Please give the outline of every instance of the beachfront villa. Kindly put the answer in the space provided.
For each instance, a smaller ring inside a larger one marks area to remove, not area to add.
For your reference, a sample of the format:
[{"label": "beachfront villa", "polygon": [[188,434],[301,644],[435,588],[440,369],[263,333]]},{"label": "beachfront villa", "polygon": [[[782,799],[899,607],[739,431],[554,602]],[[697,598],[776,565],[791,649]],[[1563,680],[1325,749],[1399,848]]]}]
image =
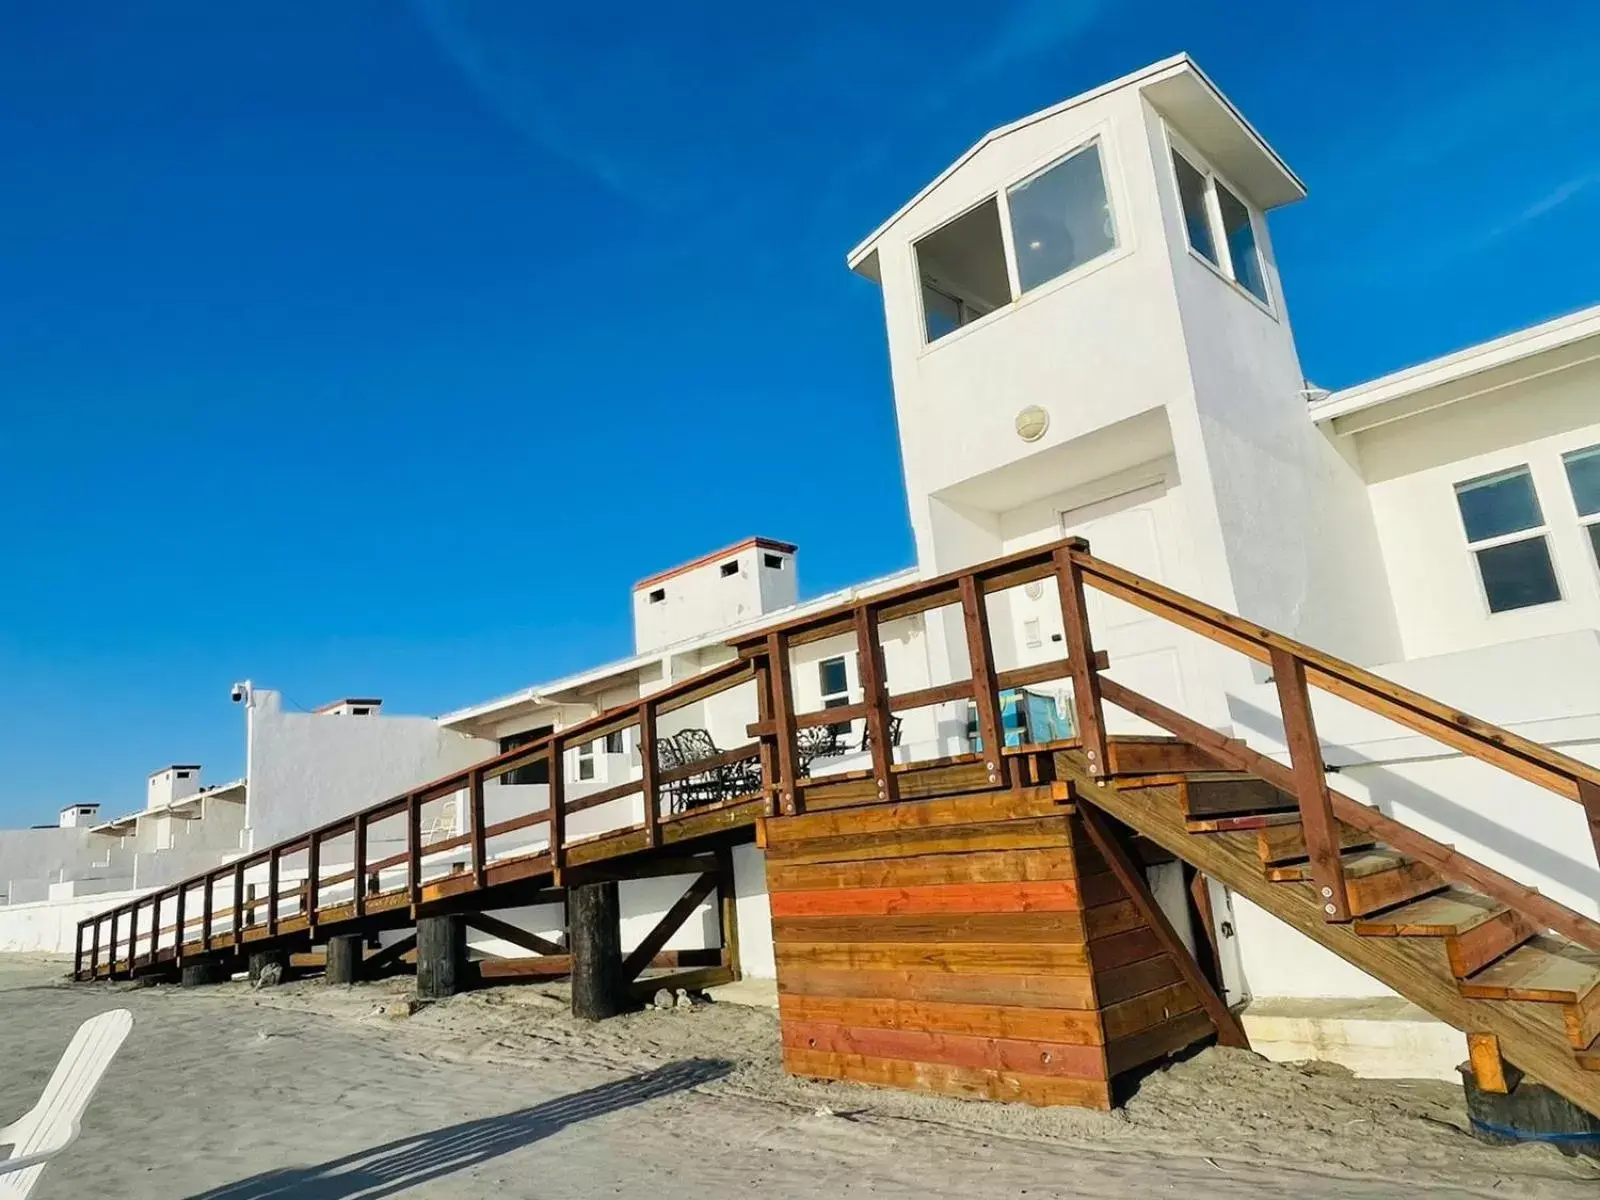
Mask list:
[{"label": "beachfront villa", "polygon": [[[1600,764],[1600,306],[1331,394],[1310,385],[1298,355],[1268,225],[1272,211],[1306,198],[1306,186],[1193,62],[1179,55],[986,134],[848,253],[848,268],[881,290],[916,565],[836,594],[800,599],[800,548],[760,536],[642,579],[633,592],[633,654],[431,719],[389,716],[372,700],[313,714],[285,712],[272,692],[246,690],[248,780],[211,792],[172,792],[129,819],[71,829],[106,888],[86,898],[88,872],[55,866],[50,880],[14,883],[10,908],[0,908],[0,945],[21,945],[20,922],[61,929],[65,952],[78,919],[198,869],[224,864],[388,798],[750,658],[767,630],[1068,537],[1086,538],[1095,557],[1274,630],[1586,763]],[[1467,1052],[1463,1036],[1317,940],[1170,854],[1143,865],[1151,892],[1191,953],[1212,946],[1222,992],[1259,1051],[1281,1058],[1327,1057],[1374,1074],[1450,1077]],[[1326,766],[1342,791],[1581,915],[1600,918],[1600,871],[1583,808],[1353,704],[1319,697],[1315,716]],[[871,770],[877,754],[897,764],[983,757],[983,714],[972,698],[937,699],[970,674],[961,612],[943,609],[884,619],[881,662],[863,661],[854,631],[796,641],[786,665],[796,713],[840,708],[840,720],[801,728],[792,750],[810,780]],[[681,779],[674,803],[693,808],[689,765],[724,761],[772,722],[754,687],[695,697],[661,718],[653,763],[641,750],[640,724],[624,725],[483,783],[490,861],[548,844],[548,831],[516,820],[558,792],[575,811],[567,826],[596,834],[649,821],[638,791],[647,774]],[[1133,605],[1091,590],[1086,607],[1108,678],[1284,764],[1291,760],[1277,680],[1263,667]],[[996,729],[1007,747],[1065,742],[1081,733],[1080,691],[1060,664],[1071,636],[1056,589],[1036,579],[987,597],[994,674],[1022,681],[1002,691]],[[749,840],[732,849],[729,905],[704,892],[694,915],[655,950],[697,952],[720,945],[719,920],[734,919],[745,980],[777,976],[766,851]],[[423,841],[446,874],[461,867],[471,808],[465,790],[437,798]],[[622,883],[622,944],[637,944],[684,889],[654,876]],[[560,938],[563,910],[549,900],[502,911],[498,917],[540,938]],[[893,690],[936,697],[881,724],[860,711],[888,674]],[[1108,704],[1105,727],[1112,735],[1164,734],[1152,722]],[[516,954],[503,938],[476,932],[472,944],[484,954]],[[236,886],[264,886],[266,867],[253,862]],[[404,829],[379,839],[403,860]],[[306,869],[284,861],[272,883]]]}]

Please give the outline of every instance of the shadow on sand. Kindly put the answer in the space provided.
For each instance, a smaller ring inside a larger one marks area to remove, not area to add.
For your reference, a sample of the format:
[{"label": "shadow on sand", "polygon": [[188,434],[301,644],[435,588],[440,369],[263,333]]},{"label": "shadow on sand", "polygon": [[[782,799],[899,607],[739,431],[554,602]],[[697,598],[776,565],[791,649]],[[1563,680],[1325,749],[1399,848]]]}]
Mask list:
[{"label": "shadow on sand", "polygon": [[393,1141],[314,1166],[275,1170],[195,1195],[189,1200],[341,1200],[358,1196],[365,1200],[397,1195],[415,1186],[459,1172],[549,1136],[567,1126],[619,1111],[718,1079],[728,1073],[731,1063],[698,1059],[680,1062],[512,1112],[471,1121]]}]

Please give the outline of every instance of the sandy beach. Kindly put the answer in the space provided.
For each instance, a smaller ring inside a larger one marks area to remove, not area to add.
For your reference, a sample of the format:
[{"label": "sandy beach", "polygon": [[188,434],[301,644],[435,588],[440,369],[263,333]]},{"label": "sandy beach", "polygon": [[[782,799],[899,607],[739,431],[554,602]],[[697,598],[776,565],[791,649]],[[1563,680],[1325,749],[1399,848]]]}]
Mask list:
[{"label": "sandy beach", "polygon": [[0,1056],[5,1084],[2,1121],[30,1105],[78,1021],[112,1006],[133,1011],[136,1027],[88,1112],[81,1141],[46,1172],[35,1196],[255,1200],[268,1197],[650,1197],[655,1200],[711,1196],[819,1197],[840,1195],[1214,1198],[1452,1196],[1594,1197],[1600,1168],[1541,1147],[1490,1149],[1465,1136],[1459,1090],[1446,1084],[1357,1081],[1337,1067],[1275,1065],[1243,1052],[1209,1051],[1148,1078],[1124,1111],[1112,1115],[971,1103],[786,1078],[778,1067],[774,1012],[725,1003],[685,1010],[649,1011],[591,1027],[571,1020],[556,989],[497,987],[410,1012],[408,978],[338,989],[311,980],[257,992],[240,982],[206,989],[65,984],[62,963],[29,957],[0,957]]}]

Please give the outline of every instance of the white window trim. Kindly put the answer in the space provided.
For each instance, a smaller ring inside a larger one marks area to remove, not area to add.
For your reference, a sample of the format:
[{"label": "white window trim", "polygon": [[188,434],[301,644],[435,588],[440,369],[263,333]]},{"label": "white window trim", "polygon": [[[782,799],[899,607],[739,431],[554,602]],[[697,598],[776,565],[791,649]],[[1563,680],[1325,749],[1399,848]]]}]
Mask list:
[{"label": "white window trim", "polygon": [[[954,342],[995,319],[1123,260],[1134,252],[1138,244],[1131,224],[1126,225],[1119,215],[1129,211],[1128,195],[1123,185],[1121,163],[1107,122],[1094,127],[1069,147],[1055,149],[1003,180],[996,188],[907,238],[906,244],[917,310],[918,357]],[[1021,292],[1007,194],[1009,188],[1099,143],[1101,169],[1111,215],[1114,245],[1105,253],[1025,293]],[[927,319],[922,293],[923,285],[916,247],[922,240],[991,200],[996,203],[1011,299],[975,320],[933,341],[927,340]]]},{"label": "white window trim", "polygon": [[[1517,462],[1451,482],[1451,496],[1466,547],[1471,571],[1476,583],[1483,614],[1490,620],[1505,618],[1536,609],[1544,609],[1567,602],[1568,594],[1544,501],[1539,495],[1537,477],[1531,462]],[[1477,556],[1477,552],[1537,538],[1543,540],[1558,594],[1554,600],[1496,611],[1491,605]],[[1540,524],[1505,534],[1473,541],[1467,532],[1457,490],[1461,485],[1499,476],[1509,475],[1520,470],[1527,474],[1540,515]]]},{"label": "white window trim", "polygon": [[[577,745],[574,766],[574,781],[585,782],[591,782],[598,778],[598,757],[596,753],[596,744],[593,740]],[[590,772],[587,776],[583,773],[586,762]]]},{"label": "white window trim", "polygon": [[1589,532],[1591,528],[1600,527],[1600,510],[1590,514],[1583,514],[1578,507],[1578,498],[1573,488],[1570,474],[1567,469],[1567,462],[1570,457],[1600,450],[1600,443],[1560,452],[1557,457],[1562,479],[1572,504],[1572,508],[1590,564],[1596,571],[1600,573],[1600,546],[1592,540],[1594,535]]},{"label": "white window trim", "polygon": [[[852,656],[848,654],[835,654],[816,660],[816,665],[819,688],[819,703],[824,708],[828,707],[827,702],[831,699],[843,698],[845,706],[849,704],[854,688],[852,677],[851,662]],[[844,670],[845,684],[843,692],[822,692],[822,669],[824,664],[839,660]]]},{"label": "white window trim", "polygon": [[[1177,203],[1184,246],[1190,257],[1225,283],[1235,292],[1274,320],[1279,320],[1272,273],[1268,271],[1264,248],[1265,218],[1234,182],[1216,171],[1205,157],[1201,155],[1167,123],[1162,122],[1167,146],[1166,170],[1173,187]],[[1264,301],[1238,281],[1216,190],[1219,181],[1244,207],[1252,226],[1262,278],[1269,298]],[[1219,262],[1213,263],[1192,246],[1183,214],[1182,195],[1172,157],[1174,152],[1182,156],[1204,179],[1206,213]]]}]

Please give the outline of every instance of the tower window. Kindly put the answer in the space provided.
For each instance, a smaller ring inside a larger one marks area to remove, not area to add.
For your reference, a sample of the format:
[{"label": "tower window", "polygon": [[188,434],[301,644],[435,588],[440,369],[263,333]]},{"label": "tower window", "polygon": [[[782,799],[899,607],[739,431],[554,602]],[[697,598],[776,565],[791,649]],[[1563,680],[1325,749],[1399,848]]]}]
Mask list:
[{"label": "tower window", "polygon": [[664,602],[666,595],[664,588],[659,588],[651,591],[648,595],[648,603],[655,604]]},{"label": "tower window", "polygon": [[720,574],[723,578],[737,576],[739,569],[738,560],[734,560],[722,564],[720,568]]},{"label": "tower window", "polygon": [[768,553],[764,557],[764,564],[767,569],[780,570],[784,567],[784,560],[781,555]]}]

